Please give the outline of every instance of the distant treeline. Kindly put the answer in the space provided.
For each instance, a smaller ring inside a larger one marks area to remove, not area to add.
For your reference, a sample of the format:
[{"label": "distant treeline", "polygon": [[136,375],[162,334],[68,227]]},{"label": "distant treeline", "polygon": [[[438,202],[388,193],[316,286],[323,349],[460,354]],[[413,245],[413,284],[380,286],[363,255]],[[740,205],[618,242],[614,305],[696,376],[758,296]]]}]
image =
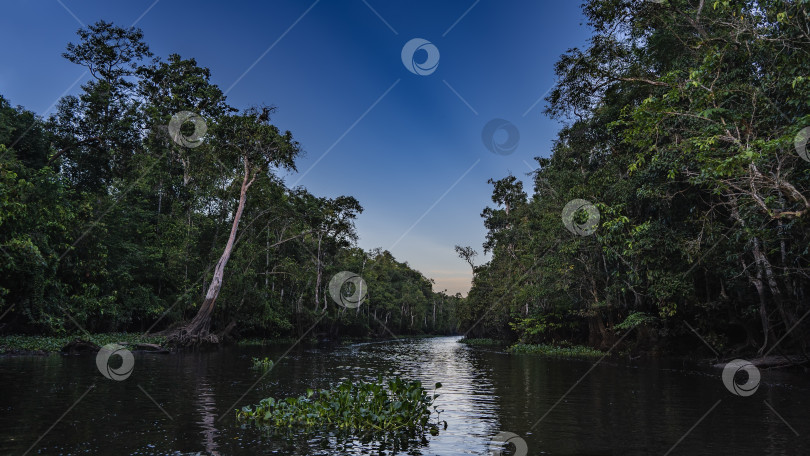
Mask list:
[{"label": "distant treeline", "polygon": [[[513,175],[492,182],[494,207],[483,211],[488,236],[483,250],[494,253],[490,263],[474,267],[474,286],[458,310],[461,331],[471,328],[471,336],[519,340],[526,343],[578,343],[607,349],[632,329],[625,342],[640,348],[711,353],[699,337],[725,355],[741,352],[805,349],[808,340],[810,299],[810,158],[806,149],[810,126],[810,4],[805,0],[732,1],[718,0],[589,0],[582,6],[593,32],[586,49],[570,49],[556,63],[557,83],[546,99],[548,116],[564,121],[549,158],[539,158],[531,197]],[[576,202],[567,231],[561,218],[566,204],[577,198],[592,203]],[[458,247],[461,257],[474,258],[474,249]]]},{"label": "distant treeline", "polygon": [[[270,123],[271,107],[253,107],[240,112],[228,105],[222,91],[210,81],[210,71],[178,55],[155,60],[138,29],[125,29],[102,21],[79,31],[79,41],[69,44],[63,57],[88,69],[91,77],[77,96],[66,96],[58,101],[56,113],[44,120],[0,97],[0,311],[2,332],[55,334],[91,332],[164,330],[191,319],[214,288],[215,273],[233,233],[232,246],[210,321],[202,326],[214,333],[236,322],[232,335],[275,337],[299,336],[305,332],[365,336],[452,332],[456,329],[455,307],[461,297],[432,292],[432,281],[383,250],[364,251],[356,247],[354,220],[363,209],[355,197],[317,198],[301,187],[289,188],[278,178],[278,169],[294,169],[300,149],[290,132],[282,132]],[[365,278],[368,298],[357,308],[337,305],[327,292],[331,276],[346,269]]]}]

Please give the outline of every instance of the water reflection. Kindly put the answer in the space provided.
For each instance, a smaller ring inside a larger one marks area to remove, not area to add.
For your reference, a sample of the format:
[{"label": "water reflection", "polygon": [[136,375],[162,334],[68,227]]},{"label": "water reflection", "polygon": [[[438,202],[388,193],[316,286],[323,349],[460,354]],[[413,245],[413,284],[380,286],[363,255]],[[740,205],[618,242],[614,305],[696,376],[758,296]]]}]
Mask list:
[{"label": "water reflection", "polygon": [[216,413],[217,409],[215,401],[215,395],[213,389],[209,384],[205,375],[201,375],[195,388],[196,408],[201,418],[197,422],[202,431],[203,436],[202,440],[206,453],[215,456],[219,456],[218,447],[216,440],[218,433],[215,425],[217,417]]},{"label": "water reflection", "polygon": [[429,447],[424,454],[466,454],[461,450],[472,447],[471,442],[478,442],[477,448],[484,449],[487,441],[498,432],[498,403],[492,380],[492,367],[482,362],[476,352],[457,342],[457,338],[441,338],[437,339],[411,339],[385,344],[365,344],[345,349],[354,354],[346,358],[363,360],[362,364],[369,366],[366,375],[375,376],[382,366],[389,373],[420,380],[427,388],[439,381],[443,384],[436,403],[442,411],[441,419],[448,421],[448,429],[435,438],[431,438]]}]

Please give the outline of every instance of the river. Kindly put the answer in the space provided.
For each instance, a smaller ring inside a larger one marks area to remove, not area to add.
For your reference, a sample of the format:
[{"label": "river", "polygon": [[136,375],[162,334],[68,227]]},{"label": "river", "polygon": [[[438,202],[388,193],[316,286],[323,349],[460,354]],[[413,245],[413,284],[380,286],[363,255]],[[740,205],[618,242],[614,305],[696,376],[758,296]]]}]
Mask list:
[{"label": "river", "polygon": [[[273,438],[252,426],[243,426],[234,419],[233,408],[253,404],[266,396],[283,397],[302,394],[307,388],[325,388],[341,379],[399,375],[428,384],[443,383],[438,402],[448,429],[401,454],[426,455],[495,455],[501,446],[490,441],[500,434],[524,441],[527,455],[810,455],[810,380],[806,374],[763,369],[759,387],[750,397],[733,395],[724,385],[720,370],[676,361],[646,361],[608,358],[595,366],[595,360],[578,360],[507,354],[495,349],[473,348],[457,342],[457,336],[354,344],[330,349],[295,347],[265,376],[250,368],[252,356],[279,358],[290,347],[229,347],[214,351],[161,355],[135,352],[133,374],[121,382],[104,378],[96,366],[96,356],[9,356],[0,358],[0,454],[187,455],[337,455],[374,454],[375,448],[355,441],[337,444],[324,437],[295,440]],[[502,454],[511,454],[515,449],[509,444]]]}]

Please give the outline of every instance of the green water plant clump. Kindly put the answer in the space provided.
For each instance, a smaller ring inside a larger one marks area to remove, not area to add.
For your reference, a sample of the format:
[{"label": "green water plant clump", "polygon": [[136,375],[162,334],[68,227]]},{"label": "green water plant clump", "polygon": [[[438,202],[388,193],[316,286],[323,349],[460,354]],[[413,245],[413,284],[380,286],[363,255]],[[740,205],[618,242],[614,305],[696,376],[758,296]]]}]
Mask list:
[{"label": "green water plant clump", "polygon": [[239,339],[236,343],[236,345],[241,346],[256,346],[279,345],[289,345],[296,342],[296,338],[287,338],[280,337],[276,338],[253,338]]},{"label": "green water plant clump", "polygon": [[458,340],[460,341],[458,342],[473,346],[501,346],[506,344],[506,342],[497,339],[487,338],[465,338],[467,337]]},{"label": "green water plant clump", "polygon": [[252,357],[252,369],[259,370],[266,370],[272,368],[275,363],[267,357],[263,358]]},{"label": "green water plant clump", "polygon": [[100,346],[112,343],[128,342],[133,344],[140,343],[147,343],[161,345],[165,342],[165,337],[152,335],[145,336],[139,333],[119,333],[103,333],[93,334],[89,338],[84,334],[79,333],[74,335],[52,336],[10,335],[0,336],[0,354],[5,353],[27,352],[54,353],[58,352],[70,342],[77,339],[90,341]]},{"label": "green water plant clump", "polygon": [[606,354],[604,352],[585,346],[577,346],[563,347],[545,344],[517,344],[510,347],[509,351],[513,353],[534,354],[563,357],[588,358],[598,358]]},{"label": "green water plant clump", "polygon": [[[439,421],[440,410],[433,403],[440,396],[434,391],[442,386],[436,382],[433,394],[427,394],[420,381],[409,381],[396,378],[384,381],[380,376],[377,381],[371,382],[345,380],[330,389],[308,390],[306,395],[277,400],[271,397],[263,399],[255,406],[247,406],[235,412],[238,421],[253,421],[257,424],[277,429],[316,430],[334,430],[362,436],[396,433],[421,434],[428,432],[432,435],[438,435],[440,425],[447,427],[446,421]],[[435,414],[435,420],[430,419]]]}]

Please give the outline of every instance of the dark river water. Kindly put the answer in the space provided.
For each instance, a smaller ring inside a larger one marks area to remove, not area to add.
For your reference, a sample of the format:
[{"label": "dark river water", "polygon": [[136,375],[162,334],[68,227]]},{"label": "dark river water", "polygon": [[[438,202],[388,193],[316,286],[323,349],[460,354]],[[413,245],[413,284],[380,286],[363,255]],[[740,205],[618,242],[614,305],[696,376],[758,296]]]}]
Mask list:
[{"label": "dark river water", "polygon": [[[102,377],[93,355],[0,357],[0,454],[205,455],[311,454],[316,455],[377,454],[377,447],[356,442],[333,442],[329,438],[281,439],[236,422],[232,408],[252,404],[267,396],[280,397],[302,394],[308,387],[325,388],[343,379],[399,375],[428,384],[443,382],[438,401],[449,429],[400,454],[421,455],[475,455],[500,454],[557,455],[810,455],[810,380],[807,374],[762,370],[759,390],[747,397],[734,395],[724,386],[720,370],[676,363],[607,359],[594,367],[594,360],[571,360],[528,355],[511,355],[492,349],[469,348],[451,337],[347,345],[332,349],[296,347],[258,383],[261,373],[250,369],[252,356],[279,358],[289,347],[234,347],[206,353],[158,354],[135,353],[133,374],[121,382]],[[512,437],[517,446],[489,443],[498,435]],[[523,441],[527,451],[519,452]]]}]

